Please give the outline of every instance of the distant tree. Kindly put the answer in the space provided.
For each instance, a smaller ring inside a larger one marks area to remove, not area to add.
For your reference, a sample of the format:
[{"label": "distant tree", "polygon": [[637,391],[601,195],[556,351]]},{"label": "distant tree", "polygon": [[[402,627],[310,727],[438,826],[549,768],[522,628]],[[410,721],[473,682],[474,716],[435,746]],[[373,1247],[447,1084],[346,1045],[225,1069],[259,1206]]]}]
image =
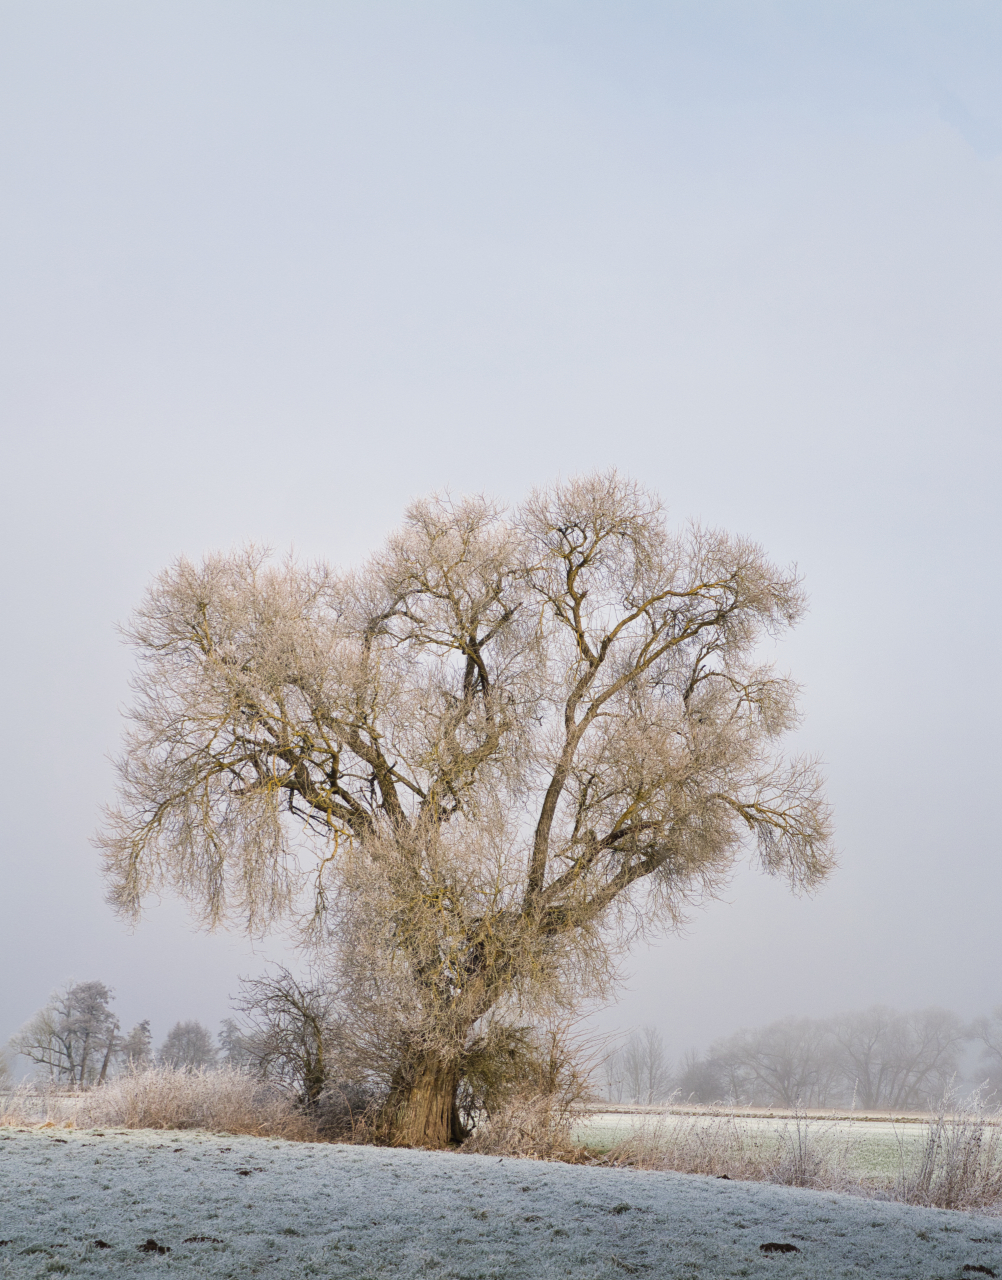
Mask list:
[{"label": "distant tree", "polygon": [[642,1030],[631,1033],[621,1051],[621,1067],[627,1093],[631,1101],[649,1106],[665,1099],[672,1090],[672,1076],[671,1065],[661,1033],[655,1027],[645,1026]]},{"label": "distant tree", "polygon": [[131,1029],[127,1036],[118,1043],[117,1054],[120,1062],[130,1068],[138,1068],[149,1064],[153,1060],[152,1039],[149,1020],[143,1020]]},{"label": "distant tree", "polygon": [[619,1103],[623,1101],[626,1084],[622,1060],[622,1046],[618,1046],[607,1054],[602,1062],[602,1073],[605,1092],[607,1098],[610,1102]]},{"label": "distant tree", "polygon": [[184,894],[210,926],[235,917],[255,931],[302,905],[299,890],[312,889],[306,921],[341,966],[341,989],[390,1087],[382,1124],[396,1143],[439,1146],[465,1136],[458,1100],[467,1068],[602,986],[611,952],[641,922],[655,929],[677,927],[690,905],[725,884],[752,841],[763,868],[802,890],[819,884],[833,867],[830,815],[816,761],[782,758],[779,741],[798,723],[797,686],[762,663],[762,642],[796,624],[805,604],[797,573],[776,567],[751,541],[692,526],[674,533],[656,496],[612,472],[559,483],[509,511],[482,497],[418,501],[382,551],[352,574],[321,565],[271,564],[256,550],[175,564],[158,577],[128,630],[140,663],[120,779],[121,798],[101,837],[115,905],[134,918],[145,896],[162,886]]},{"label": "distant tree", "polygon": [[722,1100],[743,1104],[822,1107],[854,1105],[862,1110],[920,1110],[939,1100],[958,1072],[962,1047],[969,1034],[957,1016],[942,1009],[921,1010],[903,1014],[881,1006],[828,1019],[788,1018],[756,1029],[746,1029],[714,1043],[705,1056],[688,1054],[676,1081],[682,1097],[702,1102]]},{"label": "distant tree", "polygon": [[32,1018],[11,1040],[12,1049],[46,1071],[54,1083],[81,1087],[105,1081],[117,1047],[118,1020],[110,1009],[111,991],[102,983],[93,981],[69,985],[54,994],[49,1003]]},{"label": "distant tree", "polygon": [[722,1101],[737,1101],[734,1092],[724,1080],[721,1064],[709,1056],[702,1056],[694,1048],[684,1054],[675,1077],[675,1084],[681,1101],[702,1104],[710,1104]]},{"label": "distant tree", "polygon": [[11,1083],[13,1074],[8,1047],[0,1047],[0,1088],[5,1088]]},{"label": "distant tree", "polygon": [[972,1036],[981,1043],[982,1049],[980,1065],[988,1080],[988,1087],[998,1094],[1002,1094],[1002,1006],[998,1006],[992,1012],[990,1016],[977,1019],[971,1027]]},{"label": "distant tree", "polygon": [[162,1064],[191,1071],[215,1066],[217,1051],[210,1031],[198,1021],[179,1022],[172,1027],[158,1052],[158,1059]]},{"label": "distant tree", "polygon": [[222,1021],[217,1037],[219,1048],[219,1059],[226,1066],[240,1070],[256,1067],[258,1060],[253,1042],[249,1038],[245,1029],[232,1018],[227,1018]]},{"label": "distant tree", "polygon": [[248,1020],[249,1029],[243,1038],[244,1047],[262,1074],[281,1080],[296,1088],[304,1102],[311,1105],[317,1102],[330,1079],[340,1038],[338,1002],[329,984],[319,977],[301,981],[287,968],[281,967],[275,974],[241,981],[242,993],[237,1005]]},{"label": "distant tree", "polygon": [[850,1093],[860,1109],[920,1110],[939,1100],[959,1072],[961,1054],[969,1033],[957,1015],[936,1007],[902,1014],[879,1005],[861,1012],[847,1014],[833,1020],[833,1033],[840,1050],[840,1068],[844,1093]]},{"label": "distant tree", "polygon": [[716,1074],[735,1101],[773,1104],[791,1108],[798,1105],[824,1107],[832,1100],[839,1083],[834,1044],[830,1030],[825,1023],[807,1018],[787,1018],[755,1030],[744,1030],[712,1047],[710,1052]]}]

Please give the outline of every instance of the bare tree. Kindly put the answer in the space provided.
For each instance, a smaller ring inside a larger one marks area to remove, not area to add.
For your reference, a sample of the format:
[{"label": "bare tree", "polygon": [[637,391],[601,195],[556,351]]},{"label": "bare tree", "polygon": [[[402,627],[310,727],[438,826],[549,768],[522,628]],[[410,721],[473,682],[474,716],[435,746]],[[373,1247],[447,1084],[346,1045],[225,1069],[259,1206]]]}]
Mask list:
[{"label": "bare tree", "polygon": [[631,1033],[621,1051],[621,1061],[626,1091],[633,1102],[650,1105],[665,1099],[672,1090],[672,1077],[671,1066],[661,1033],[655,1027],[645,1026],[641,1031]]},{"label": "bare tree", "polygon": [[711,1047],[710,1056],[714,1063],[713,1074],[723,1086],[727,1096],[737,1102],[773,1104],[791,1108],[797,1106],[826,1106],[831,1102],[840,1083],[834,1041],[826,1023],[806,1018],[787,1018],[756,1030],[743,1030]]},{"label": "bare tree", "polygon": [[216,1062],[217,1052],[211,1033],[205,1026],[196,1020],[175,1023],[168,1033],[157,1055],[160,1062],[166,1065],[193,1071],[214,1066]]},{"label": "bare tree", "polygon": [[723,886],[749,836],[765,870],[808,890],[833,867],[828,812],[814,762],[777,756],[779,738],[797,723],[794,685],[755,658],[760,641],[795,624],[804,606],[797,576],[775,568],[752,542],[696,527],[672,534],[655,497],[610,472],[536,492],[513,514],[481,498],[419,501],[383,551],[356,573],[340,574],[323,565],[271,564],[256,550],[177,563],[157,579],[127,632],[139,655],[131,729],[120,765],[121,804],[109,813],[102,842],[115,905],[134,917],[146,893],[165,885],[188,897],[209,926],[237,917],[257,931],[296,906],[298,891],[311,881],[313,937],[337,953],[343,991],[351,991],[386,1063],[391,1096],[384,1116],[391,1141],[435,1146],[463,1136],[456,1100],[466,1060],[506,1041],[502,1031],[567,1006],[598,982],[611,951],[639,927],[674,928],[692,905]]},{"label": "bare tree", "polygon": [[737,1102],[737,1096],[730,1082],[724,1081],[720,1063],[709,1055],[705,1056],[690,1048],[684,1055],[677,1072],[675,1082],[680,1098],[684,1102],[707,1104],[724,1101]]},{"label": "bare tree", "polygon": [[330,1081],[340,1037],[338,1000],[330,985],[318,978],[301,982],[286,967],[280,967],[275,974],[241,981],[242,993],[236,1005],[250,1024],[242,1034],[242,1042],[247,1056],[261,1072],[294,1086],[305,1104],[315,1106]]},{"label": "bare tree", "polygon": [[834,1034],[841,1050],[841,1070],[846,1090],[851,1090],[858,1106],[865,1109],[920,1109],[940,1100],[959,1071],[961,1051],[969,1033],[956,1015],[943,1009],[933,1008],[901,1014],[882,1006],[876,1006],[863,1012],[844,1015],[834,1021]]},{"label": "bare tree", "polygon": [[117,1047],[118,1020],[110,1009],[111,991],[103,983],[94,981],[72,984],[54,994],[49,1003],[32,1018],[10,1041],[15,1051],[46,1070],[51,1082],[80,1087],[102,1082],[106,1077]]},{"label": "bare tree", "polygon": [[866,1110],[918,1110],[940,1100],[959,1070],[961,1049],[969,1033],[954,1014],[936,1008],[903,1014],[880,1006],[845,1014],[832,1019],[786,1018],[762,1028],[746,1029],[713,1044],[705,1057],[690,1053],[680,1071],[678,1085],[683,1097],[704,1102],[723,1100],[744,1104],[777,1105],[786,1107],[853,1105]]},{"label": "bare tree", "polygon": [[602,1075],[606,1097],[610,1102],[622,1103],[626,1086],[625,1073],[623,1067],[622,1046],[609,1051],[602,1060]]}]

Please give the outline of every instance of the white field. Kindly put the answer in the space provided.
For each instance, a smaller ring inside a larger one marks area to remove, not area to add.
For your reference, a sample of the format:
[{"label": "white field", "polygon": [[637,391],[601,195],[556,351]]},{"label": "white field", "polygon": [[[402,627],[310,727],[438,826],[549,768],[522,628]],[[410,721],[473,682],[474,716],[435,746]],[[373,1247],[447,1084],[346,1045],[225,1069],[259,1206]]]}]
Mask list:
[{"label": "white field", "polygon": [[[581,1280],[638,1275],[716,1280],[726,1277],[795,1277],[799,1280],[966,1277],[963,1267],[986,1267],[1002,1275],[1002,1223],[999,1219],[715,1178],[371,1147],[295,1143],[185,1131],[93,1131],[53,1128],[0,1131],[0,1241],[0,1277],[159,1275],[274,1278],[325,1277],[440,1277],[444,1280],[548,1280],[571,1275]],[[770,1242],[793,1243],[800,1252],[763,1254],[758,1246]],[[162,1255],[138,1250],[150,1238],[171,1251]],[[194,1235],[213,1239],[185,1244]]]}]

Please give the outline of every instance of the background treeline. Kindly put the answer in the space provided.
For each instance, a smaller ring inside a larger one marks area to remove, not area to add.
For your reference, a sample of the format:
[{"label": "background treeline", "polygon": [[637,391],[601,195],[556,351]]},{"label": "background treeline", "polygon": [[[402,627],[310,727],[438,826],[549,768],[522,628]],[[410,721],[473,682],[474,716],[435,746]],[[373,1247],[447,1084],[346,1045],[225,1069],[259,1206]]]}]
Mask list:
[{"label": "background treeline", "polygon": [[193,1073],[222,1068],[245,1073],[277,1086],[307,1108],[316,1108],[325,1095],[336,1095],[336,1108],[369,1104],[379,1092],[377,1074],[356,1061],[348,1062],[344,1049],[347,1038],[337,1016],[334,996],[323,980],[301,980],[283,967],[275,973],[241,982],[241,994],[235,1002],[236,1018],[226,1018],[215,1035],[197,1020],[178,1021],[155,1048],[148,1019],[124,1032],[112,1008],[113,994],[105,984],[96,981],[73,983],[54,993],[47,1004],[24,1025],[0,1054],[0,1082],[12,1075],[13,1059],[19,1055],[33,1065],[35,1081],[59,1088],[86,1089],[101,1085],[117,1076],[150,1068],[166,1068]]},{"label": "background treeline", "polygon": [[124,1033],[112,1008],[113,992],[100,981],[72,983],[53,994],[48,1003],[32,1017],[10,1041],[0,1061],[0,1078],[10,1073],[13,1058],[19,1054],[33,1064],[36,1076],[56,1086],[83,1088],[95,1086],[124,1069],[160,1064],[192,1070],[222,1065],[246,1066],[248,1061],[235,1020],[225,1020],[217,1036],[196,1020],[175,1023],[157,1050],[154,1046],[149,1021],[145,1019]]},{"label": "background treeline", "polygon": [[[903,1013],[879,1006],[826,1019],[788,1018],[716,1041],[705,1053],[690,1052],[673,1062],[661,1031],[651,1026],[632,1033],[618,1048],[601,1055],[591,1083],[612,1103],[654,1104],[666,1101],[878,1110],[922,1110],[936,1104],[948,1089],[963,1085],[1002,1097],[1002,1006],[969,1024],[939,1007]],[[146,1020],[124,1032],[112,1008],[112,991],[99,981],[73,983],[60,990],[11,1040],[0,1062],[0,1079],[17,1053],[33,1065],[37,1077],[56,1086],[88,1089],[124,1072],[158,1065],[193,1072],[226,1066],[281,1086],[307,1107],[316,1107],[328,1093],[379,1093],[378,1074],[345,1057],[346,1031],[338,1021],[336,1002],[322,980],[299,978],[283,967],[268,975],[243,981],[232,1018],[225,1019],[215,1035],[197,1020],[177,1021],[157,1048]]]},{"label": "background treeline", "polygon": [[843,1107],[865,1110],[923,1110],[939,1101],[947,1089],[962,1084],[1002,1094],[1002,1007],[968,1025],[950,1011],[933,1008],[902,1013],[886,1007],[878,1006],[825,1019],[787,1018],[760,1028],[742,1030],[711,1045],[706,1053],[689,1052],[679,1063],[672,1062],[660,1032],[650,1026],[634,1033],[604,1061],[604,1092],[609,1101],[654,1104],[674,1096],[681,1101],[824,1108]]}]

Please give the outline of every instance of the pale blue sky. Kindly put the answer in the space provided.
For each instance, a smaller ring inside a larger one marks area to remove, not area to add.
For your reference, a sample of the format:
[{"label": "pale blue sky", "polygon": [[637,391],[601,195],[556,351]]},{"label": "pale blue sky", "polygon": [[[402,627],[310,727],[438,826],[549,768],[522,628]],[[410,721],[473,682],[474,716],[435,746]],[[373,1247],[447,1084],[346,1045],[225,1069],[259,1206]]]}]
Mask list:
[{"label": "pale blue sky", "polygon": [[222,1018],[238,972],[254,972],[279,946],[192,935],[181,909],[165,903],[132,935],[105,908],[89,836],[108,797],[130,661],[114,635],[151,575],[174,556],[254,539],[347,563],[380,541],[410,497],[433,488],[485,489],[513,499],[560,474],[614,464],[658,489],[680,521],[692,516],[753,536],[805,572],[813,612],[780,657],[807,686],[802,744],[827,757],[844,866],[817,899],[801,901],[748,874],[688,932],[635,956],[631,984],[606,1024],[660,1023],[676,1052],[751,1022],[870,1004],[947,1004],[968,1015],[1002,1002],[999,833],[999,450],[1002,384],[1002,9],[997,4],[617,3],[87,3],[0,2],[0,375],[3,389],[4,669],[9,672],[3,750],[0,1041],[68,977],[108,981],[125,1022],[151,1016],[158,1040],[177,1017]]}]

